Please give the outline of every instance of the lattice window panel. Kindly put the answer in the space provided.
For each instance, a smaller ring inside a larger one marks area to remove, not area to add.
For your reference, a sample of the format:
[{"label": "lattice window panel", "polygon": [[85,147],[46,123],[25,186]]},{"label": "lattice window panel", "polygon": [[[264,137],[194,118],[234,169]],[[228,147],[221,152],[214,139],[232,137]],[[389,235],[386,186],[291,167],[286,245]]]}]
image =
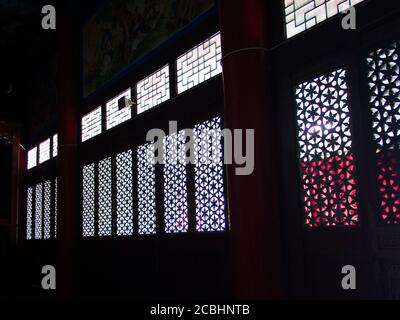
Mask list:
[{"label": "lattice window panel", "polygon": [[400,168],[399,154],[389,150],[387,153],[380,153],[377,160],[378,172],[378,184],[380,199],[380,206],[381,210],[380,213],[381,221],[388,225],[399,225],[400,223]]},{"label": "lattice window panel", "polygon": [[53,224],[54,230],[54,235],[55,239],[57,235],[57,201],[57,190],[58,186],[57,184],[58,182],[56,177],[54,180],[54,226]]},{"label": "lattice window panel", "polygon": [[375,142],[377,155],[378,177],[378,181],[381,213],[380,214],[381,221],[385,224],[400,224],[400,195],[399,191],[400,181],[399,175],[400,169],[399,165],[400,153],[400,42],[396,42],[386,47],[372,52],[367,58],[369,90],[369,101],[372,114],[372,126]]},{"label": "lattice window panel", "polygon": [[112,168],[111,157],[109,157],[100,161],[98,167],[98,192],[99,196],[98,203],[98,236],[112,236]]},{"label": "lattice window panel", "polygon": [[45,142],[40,143],[39,148],[39,163],[42,163],[50,159],[50,138],[49,138],[44,141]]},{"label": "lattice window panel", "polygon": [[32,228],[33,220],[32,222],[33,214],[33,191],[32,187],[28,187],[30,188],[27,188],[27,197],[26,208],[27,212],[26,217],[26,238],[27,240],[31,240],[32,238]]},{"label": "lattice window panel", "polygon": [[83,191],[82,196],[83,200],[82,204],[83,208],[83,220],[82,233],[84,237],[95,236],[95,164],[93,163],[83,167],[82,174],[82,183]]},{"label": "lattice window panel", "polygon": [[52,153],[52,157],[56,157],[58,154],[58,134],[54,134],[52,140],[52,149],[53,147]]},{"label": "lattice window panel", "polygon": [[154,151],[154,146],[151,142],[138,147],[137,152],[137,162],[138,172],[137,176],[138,182],[138,208],[139,216],[138,218],[139,234],[156,234],[156,219],[155,178]]},{"label": "lattice window panel", "polygon": [[50,181],[46,181],[45,180],[44,185],[43,194],[44,192],[43,199],[43,238],[48,240],[51,236],[50,231],[51,233],[51,226],[50,228],[51,222],[51,183]]},{"label": "lattice window panel", "polygon": [[174,133],[168,136],[164,137],[163,141],[164,151],[163,155],[164,159],[164,170],[163,174],[164,178],[164,205],[165,233],[179,233],[188,231],[188,211],[186,178],[186,166],[185,161],[186,157],[185,146],[185,134],[183,130],[178,133]]},{"label": "lattice window panel", "polygon": [[364,0],[284,0],[284,11],[286,27],[286,35],[288,39],[318,24],[325,20],[338,14],[343,11],[347,10],[350,6],[354,6]]},{"label": "lattice window panel", "polygon": [[300,153],[300,166],[303,196],[303,202],[305,213],[305,225],[309,227],[334,226],[351,226],[358,225],[359,220],[358,207],[356,196],[356,188],[354,160],[352,153],[352,134],[350,124],[350,113],[348,99],[348,91],[346,79],[346,71],[341,69],[303,83],[297,86],[296,91],[298,138]]},{"label": "lattice window panel", "polygon": [[28,151],[28,155],[27,168],[28,170],[36,166],[37,164],[37,147],[34,147]]},{"label": "lattice window panel", "polygon": [[128,89],[112,99],[106,103],[106,128],[107,130],[112,128],[130,119],[131,119],[131,107],[128,106],[121,109],[119,109],[118,100],[122,98],[131,99],[131,91],[132,90]]},{"label": "lattice window panel", "polygon": [[132,184],[132,151],[128,150],[116,156],[116,199],[117,221],[117,236],[126,235],[133,235],[133,198],[132,191],[133,193]]},{"label": "lattice window panel", "polygon": [[170,98],[169,69],[168,64],[162,68],[158,70],[146,78],[138,82],[136,86],[137,98],[137,113],[139,114],[160,104],[166,101]]},{"label": "lattice window panel", "polygon": [[102,111],[101,106],[86,115],[82,117],[81,128],[82,134],[81,138],[82,142],[86,141],[102,133]]},{"label": "lattice window panel", "polygon": [[199,45],[180,56],[177,60],[177,90],[178,94],[183,92],[217,75],[222,72],[221,59],[221,42],[220,33],[217,33],[203,42]]},{"label": "lattice window panel", "polygon": [[200,232],[209,231],[221,231],[225,230],[225,210],[224,191],[223,168],[223,162],[221,120],[220,116],[196,125],[194,129],[195,167],[195,191],[196,213],[196,230]]},{"label": "lattice window panel", "polygon": [[42,204],[43,198],[43,187],[42,183],[40,183],[36,185],[35,199],[35,239],[41,239],[42,237],[42,222],[43,212],[42,213],[43,206],[43,202]]}]

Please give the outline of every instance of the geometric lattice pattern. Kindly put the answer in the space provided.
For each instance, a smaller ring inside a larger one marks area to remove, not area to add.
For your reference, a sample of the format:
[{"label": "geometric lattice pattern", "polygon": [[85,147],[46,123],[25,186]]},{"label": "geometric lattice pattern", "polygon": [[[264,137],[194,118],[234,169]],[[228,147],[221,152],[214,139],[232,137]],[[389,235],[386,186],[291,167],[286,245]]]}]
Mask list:
[{"label": "geometric lattice pattern", "polygon": [[[36,239],[50,239],[52,236],[51,229],[53,218],[52,212],[53,207],[52,200],[52,184],[50,179],[41,183],[37,183],[35,187],[28,187],[27,190],[26,208],[27,212],[26,221],[26,239],[29,240],[33,237]],[[57,220],[55,216],[53,220]]]},{"label": "geometric lattice pattern", "polygon": [[377,167],[378,165],[378,184],[380,197],[381,219],[387,225],[400,225],[400,178],[399,174],[400,170],[400,153],[391,150],[386,153],[380,153],[378,156]]},{"label": "geometric lattice pattern", "polygon": [[221,42],[220,33],[217,33],[203,42],[199,45],[180,56],[177,60],[177,92],[179,94],[205,81],[222,72],[221,59]]},{"label": "geometric lattice pattern", "polygon": [[50,182],[49,180],[44,182],[43,209],[43,238],[45,239],[49,239],[50,237],[50,228],[51,220],[51,180]]},{"label": "geometric lattice pattern", "polygon": [[52,146],[53,148],[52,153],[52,157],[56,157],[58,154],[58,134],[54,134],[53,137],[52,141],[53,145]]},{"label": "geometric lattice pattern", "polygon": [[82,233],[83,237],[89,237],[95,235],[95,164],[93,163],[87,165],[83,167],[82,174],[82,185],[83,189],[82,196],[83,220]]},{"label": "geometric lattice pattern", "polygon": [[328,158],[337,154],[346,154],[351,151],[352,143],[352,136],[350,126],[350,112],[348,102],[348,93],[345,70],[337,70],[337,71],[303,83],[296,88],[298,134],[300,151],[300,159],[303,161],[310,161],[322,158]]},{"label": "geometric lattice pattern", "polygon": [[377,155],[378,178],[378,182],[380,202],[380,221],[388,225],[400,224],[400,195],[399,191],[400,181],[399,175],[400,171],[399,163],[400,157],[400,54],[400,42],[396,42],[385,48],[382,48],[371,53],[367,58],[369,93],[369,100],[372,117],[372,125]]},{"label": "geometric lattice pattern", "polygon": [[354,226],[358,224],[359,219],[357,202],[356,201],[356,184],[354,176],[354,163],[353,156],[350,154],[345,156],[333,156],[328,159],[323,159],[306,163],[301,163],[301,176],[303,183],[304,207],[306,217],[305,224],[309,227],[317,227],[324,226],[328,227],[339,226]]},{"label": "geometric lattice pattern", "polygon": [[33,191],[32,187],[28,187],[30,188],[27,188],[27,197],[26,208],[27,212],[26,217],[26,239],[28,240],[32,239],[32,228],[33,220],[32,222],[33,212]]},{"label": "geometric lattice pattern", "polygon": [[58,209],[57,204],[58,198],[57,194],[58,190],[58,182],[57,178],[55,178],[54,193],[54,236],[56,239],[57,233],[57,211]]},{"label": "geometric lattice pattern", "polygon": [[42,239],[42,218],[43,214],[42,209],[43,205],[42,200],[43,202],[42,196],[43,198],[43,184],[39,182],[36,186],[35,199],[35,239]]},{"label": "geometric lattice pattern", "polygon": [[160,104],[170,98],[169,71],[169,65],[166,65],[149,76],[142,80],[138,82],[136,86],[137,98],[137,113],[139,114]]},{"label": "geometric lattice pattern", "polygon": [[286,31],[286,37],[289,38],[308,29],[325,20],[340,13],[341,12],[363,1],[364,0],[284,0]]},{"label": "geometric lattice pattern", "polygon": [[355,169],[352,151],[352,136],[350,123],[351,119],[348,100],[348,91],[345,70],[340,69],[333,72],[303,83],[296,87],[296,92],[298,135],[298,139],[300,154],[300,166],[305,216],[305,225],[309,227],[332,226],[350,226],[357,225],[359,220],[356,192]]},{"label": "geometric lattice pattern", "polygon": [[164,160],[164,213],[165,233],[180,233],[188,231],[188,207],[187,198],[186,175],[186,166],[185,162],[186,158],[185,145],[185,133],[183,130],[178,133],[173,133],[163,138]]},{"label": "geometric lattice pattern", "polygon": [[118,100],[125,97],[125,99],[130,99],[131,97],[131,91],[132,90],[128,89],[112,99],[106,103],[106,128],[107,130],[118,125],[123,122],[128,121],[131,117],[131,107],[125,107],[120,110],[118,104]]},{"label": "geometric lattice pattern", "polygon": [[137,177],[138,183],[138,213],[139,215],[138,220],[139,234],[156,234],[156,215],[155,182],[155,165],[153,164],[154,152],[154,146],[151,142],[138,147],[137,152],[137,163],[138,173]]},{"label": "geometric lattice pattern", "polygon": [[117,226],[117,235],[133,235],[133,198],[132,191],[133,193],[132,184],[132,151],[128,150],[116,156],[116,192]]},{"label": "geometric lattice pattern", "polygon": [[27,160],[28,158],[27,164],[27,168],[28,170],[36,166],[37,164],[37,147],[34,147],[28,151],[28,153]]},{"label": "geometric lattice pattern", "polygon": [[223,164],[221,120],[220,116],[196,125],[194,130],[195,166],[195,189],[196,211],[196,230],[200,232],[209,231],[223,231],[225,228],[225,216],[224,211],[225,207],[224,194],[223,169]]},{"label": "geometric lattice pattern", "polygon": [[82,134],[81,138],[82,142],[83,142],[94,137],[102,132],[102,110],[101,106],[82,117],[81,128],[81,134]]},{"label": "geometric lattice pattern", "polygon": [[99,172],[98,175],[98,214],[98,236],[110,236],[112,233],[112,178],[111,157],[109,157],[100,161],[98,167]]},{"label": "geometric lattice pattern", "polygon": [[368,69],[368,76],[370,96],[370,106],[373,117],[373,130],[378,153],[382,149],[400,149],[400,42],[396,42],[389,47],[384,49],[380,49],[371,53],[367,59]]},{"label": "geometric lattice pattern", "polygon": [[48,138],[48,139],[41,143],[40,142],[39,149],[39,163],[42,163],[50,159],[50,138]]}]

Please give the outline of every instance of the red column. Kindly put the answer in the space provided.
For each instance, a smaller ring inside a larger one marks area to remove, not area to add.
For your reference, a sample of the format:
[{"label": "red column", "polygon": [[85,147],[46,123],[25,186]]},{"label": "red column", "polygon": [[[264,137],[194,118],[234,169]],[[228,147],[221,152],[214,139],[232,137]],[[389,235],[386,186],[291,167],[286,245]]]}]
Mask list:
[{"label": "red column", "polygon": [[265,13],[262,0],[220,0],[220,21],[223,57],[223,71],[225,106],[225,126],[230,129],[255,129],[255,164],[253,174],[248,176],[236,176],[234,166],[228,166],[228,195],[231,232],[231,249],[234,297],[242,299],[275,299],[281,297],[282,290],[280,269],[281,257],[280,223],[277,202],[276,150],[275,146],[273,109],[271,99],[271,86],[268,69],[269,59],[265,49],[267,34],[264,23]]},{"label": "red column", "polygon": [[77,134],[79,95],[80,74],[79,69],[80,47],[78,22],[73,20],[69,15],[57,9],[58,56],[57,85],[58,97],[59,123],[58,181],[58,219],[57,242],[57,292],[61,298],[72,298],[74,294],[77,276],[76,264],[77,246],[79,231],[78,217],[79,213],[78,196],[79,185],[78,181]]}]

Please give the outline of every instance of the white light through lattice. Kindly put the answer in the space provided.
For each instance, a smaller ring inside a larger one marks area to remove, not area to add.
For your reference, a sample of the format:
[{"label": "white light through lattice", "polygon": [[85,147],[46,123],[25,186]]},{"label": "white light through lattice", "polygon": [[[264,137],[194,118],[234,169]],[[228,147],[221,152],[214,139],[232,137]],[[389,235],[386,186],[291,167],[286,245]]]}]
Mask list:
[{"label": "white light through lattice", "polygon": [[357,4],[365,0],[284,0],[284,11],[286,26],[286,36],[289,38],[294,36],[337,14],[348,9],[348,8]]}]

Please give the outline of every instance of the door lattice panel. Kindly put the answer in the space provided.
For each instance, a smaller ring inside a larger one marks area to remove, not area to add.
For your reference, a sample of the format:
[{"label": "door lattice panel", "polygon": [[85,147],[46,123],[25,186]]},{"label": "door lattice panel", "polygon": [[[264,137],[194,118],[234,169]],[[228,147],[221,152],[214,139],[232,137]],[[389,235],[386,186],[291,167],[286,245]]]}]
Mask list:
[{"label": "door lattice panel", "polygon": [[296,88],[298,135],[301,162],[300,167],[301,173],[306,226],[310,227],[331,226],[349,226],[358,225],[359,218],[356,197],[356,184],[354,170],[354,161],[352,153],[352,135],[350,125],[350,114],[348,100],[348,92],[346,80],[346,71],[341,69],[331,73],[303,83]]},{"label": "door lattice panel", "polygon": [[155,167],[153,163],[154,149],[154,145],[150,143],[138,146],[137,152],[138,174],[138,206],[139,216],[138,220],[139,228],[139,234],[156,234],[156,213],[155,190]]},{"label": "door lattice panel", "polygon": [[211,120],[202,123],[195,126],[194,135],[195,159],[195,189],[196,211],[196,231],[223,231],[225,228],[225,208],[224,193],[223,170],[223,159],[221,139],[222,139],[221,128],[221,121],[220,117],[216,117]]},{"label": "door lattice panel", "polygon": [[99,236],[108,236],[112,235],[112,176],[111,161],[111,157],[105,159],[100,161],[98,166],[99,170],[98,189],[99,196],[98,205],[98,213],[99,211],[98,224],[99,230],[98,232]]},{"label": "door lattice panel", "polygon": [[188,231],[188,210],[187,197],[185,153],[185,135],[183,130],[178,133],[174,133],[165,137],[163,141],[164,149],[164,208],[165,230],[166,233],[179,233]]},{"label": "door lattice panel", "polygon": [[370,98],[370,107],[372,114],[372,125],[375,141],[377,155],[378,177],[378,184],[381,210],[380,215],[380,221],[387,225],[400,224],[400,179],[399,175],[400,169],[399,165],[400,159],[400,42],[396,42],[385,48],[382,48],[371,53],[367,58],[369,90]]},{"label": "door lattice panel", "polygon": [[84,237],[93,236],[95,235],[95,165],[94,163],[87,165],[83,168],[83,179],[82,183],[83,189],[83,228],[82,232]]},{"label": "door lattice panel", "polygon": [[117,235],[133,235],[133,206],[132,191],[133,193],[132,184],[132,151],[128,149],[128,151],[121,153],[116,156],[116,180],[117,186],[116,190],[117,208]]}]

